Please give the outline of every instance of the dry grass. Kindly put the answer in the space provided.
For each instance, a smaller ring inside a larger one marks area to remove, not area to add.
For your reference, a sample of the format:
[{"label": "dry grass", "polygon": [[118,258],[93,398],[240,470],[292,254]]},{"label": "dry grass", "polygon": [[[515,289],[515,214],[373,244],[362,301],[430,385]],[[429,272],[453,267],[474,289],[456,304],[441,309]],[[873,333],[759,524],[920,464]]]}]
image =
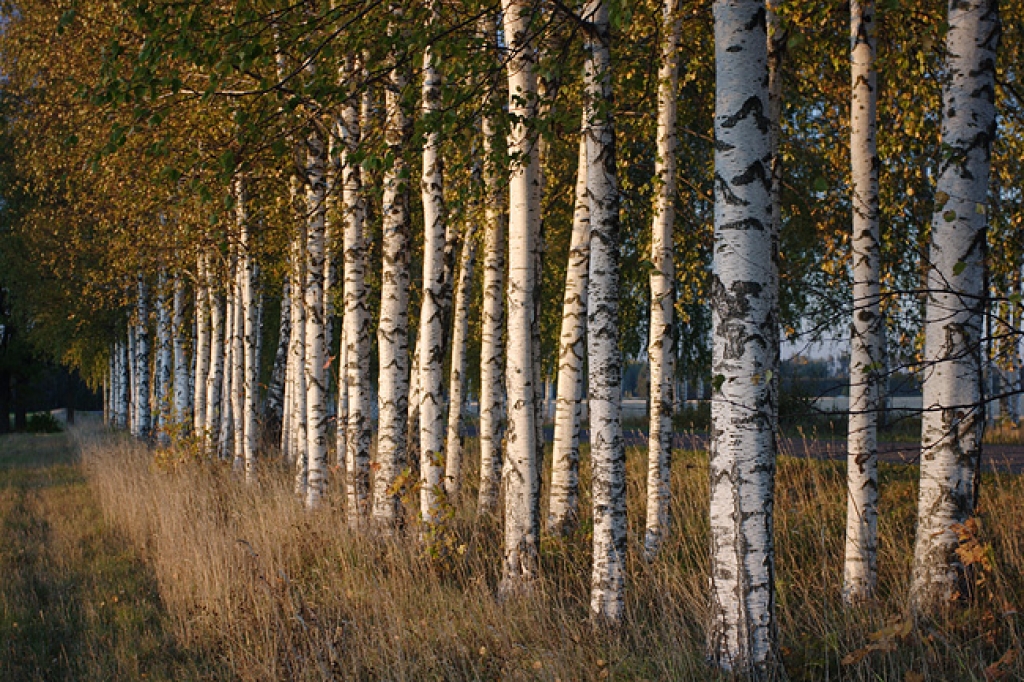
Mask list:
[{"label": "dry grass", "polygon": [[[292,497],[290,473],[266,464],[259,487],[246,487],[219,463],[154,464],[153,454],[122,437],[82,436],[80,444],[87,473],[107,518],[145,552],[179,646],[211,651],[242,680],[310,679],[467,680],[714,679],[703,660],[707,573],[707,463],[700,453],[679,453],[674,471],[676,529],[657,564],[645,565],[635,544],[630,547],[626,620],[620,632],[595,632],[588,623],[589,523],[569,542],[543,541],[543,577],[532,595],[504,603],[495,600],[501,537],[495,524],[474,524],[472,502],[453,509],[447,554],[441,559],[426,557],[411,537],[392,540],[350,532],[344,525],[339,488],[333,488],[324,509],[307,514]],[[986,477],[979,540],[989,553],[990,568],[979,567],[980,584],[974,603],[933,621],[903,624],[916,500],[916,468],[883,467],[881,586],[878,602],[856,610],[842,609],[840,595],[844,501],[842,464],[783,458],[777,480],[778,611],[784,659],[791,679],[911,680],[916,679],[986,679],[986,671],[1013,680],[1024,673],[1019,660],[990,665],[1021,646],[1016,610],[1024,590],[1024,486],[1019,476]],[[629,451],[631,542],[640,537],[644,452]],[[475,481],[468,480],[464,499],[475,500]],[[858,663],[841,662],[852,652]]]},{"label": "dry grass", "polygon": [[15,682],[26,680],[138,680],[227,679],[231,674],[212,657],[196,657],[177,646],[176,636],[166,628],[155,577],[129,542],[106,523],[80,467],[76,465],[66,434],[36,435],[0,436],[0,680]]}]

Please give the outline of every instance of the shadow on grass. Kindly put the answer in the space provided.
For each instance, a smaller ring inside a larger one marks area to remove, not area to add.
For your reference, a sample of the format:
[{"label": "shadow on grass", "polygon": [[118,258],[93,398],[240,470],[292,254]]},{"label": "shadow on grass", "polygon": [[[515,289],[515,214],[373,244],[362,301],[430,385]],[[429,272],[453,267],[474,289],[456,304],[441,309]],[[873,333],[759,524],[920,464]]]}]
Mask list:
[{"label": "shadow on grass", "polygon": [[140,680],[231,679],[230,673],[215,662],[212,652],[189,652],[178,647],[170,635],[153,572],[126,541],[105,524],[64,434],[49,436],[19,436],[18,448],[0,450],[0,578],[0,680]]}]

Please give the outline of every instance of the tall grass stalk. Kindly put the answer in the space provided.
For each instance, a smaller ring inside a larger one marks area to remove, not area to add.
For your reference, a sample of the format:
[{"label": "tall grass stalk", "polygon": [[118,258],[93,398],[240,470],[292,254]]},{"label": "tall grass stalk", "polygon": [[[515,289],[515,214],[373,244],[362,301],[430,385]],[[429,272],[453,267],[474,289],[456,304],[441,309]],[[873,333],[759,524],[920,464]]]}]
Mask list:
[{"label": "tall grass stalk", "polygon": [[[673,476],[672,531],[656,564],[642,561],[645,452],[632,447],[628,453],[630,542],[625,620],[619,632],[594,631],[588,619],[591,525],[586,517],[574,538],[542,542],[542,578],[533,593],[503,603],[496,598],[501,556],[499,528],[475,522],[476,480],[470,475],[458,506],[450,510],[440,548],[424,553],[413,527],[392,539],[350,532],[344,522],[342,485],[335,479],[322,508],[310,513],[294,498],[290,473],[264,461],[259,485],[247,486],[222,465],[146,449],[124,437],[77,433],[86,472],[107,518],[141,548],[152,567],[180,644],[216,651],[241,680],[310,679],[466,680],[715,679],[703,658],[708,591],[707,464],[704,453],[676,452]],[[1006,652],[1021,650],[1018,608],[1024,591],[1024,485],[1017,475],[986,476],[982,491],[976,594],[971,602],[931,621],[911,621],[906,608],[916,497],[916,467],[883,465],[880,520],[880,579],[878,601],[850,611],[842,606],[841,587],[845,501],[843,463],[782,458],[778,469],[776,521],[778,612],[783,657],[790,679],[910,680],[915,679],[1021,679],[1021,658]],[[465,472],[475,472],[476,443],[467,443]],[[586,452],[581,469],[584,492],[590,488]]]}]

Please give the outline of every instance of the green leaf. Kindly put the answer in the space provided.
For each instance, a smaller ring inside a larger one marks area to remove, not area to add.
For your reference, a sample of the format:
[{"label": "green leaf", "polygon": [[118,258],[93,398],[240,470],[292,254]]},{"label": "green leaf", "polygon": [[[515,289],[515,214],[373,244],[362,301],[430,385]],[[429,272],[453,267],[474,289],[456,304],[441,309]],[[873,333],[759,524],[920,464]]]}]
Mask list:
[{"label": "green leaf", "polygon": [[712,384],[714,392],[720,391],[721,388],[725,381],[725,376],[721,374],[718,374],[714,376]]},{"label": "green leaf", "polygon": [[967,265],[964,261],[960,261],[955,264],[953,270],[953,274],[958,277],[965,269]]},{"label": "green leaf", "polygon": [[813,182],[813,188],[816,192],[823,193],[828,191],[829,186],[827,180],[823,177],[818,176]]},{"label": "green leaf", "polygon": [[73,21],[76,13],[74,8],[72,8],[62,14],[57,23],[56,31],[60,36],[64,31]]},{"label": "green leaf", "polygon": [[955,211],[950,210],[943,213],[943,217],[946,222],[952,222],[957,219],[957,215]]}]

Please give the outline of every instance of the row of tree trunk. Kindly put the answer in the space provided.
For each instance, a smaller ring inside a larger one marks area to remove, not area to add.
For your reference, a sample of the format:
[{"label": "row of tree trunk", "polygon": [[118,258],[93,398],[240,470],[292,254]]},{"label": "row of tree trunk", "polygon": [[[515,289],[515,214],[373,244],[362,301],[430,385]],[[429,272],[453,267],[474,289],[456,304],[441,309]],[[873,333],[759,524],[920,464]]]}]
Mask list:
[{"label": "row of tree trunk", "polygon": [[[469,291],[481,232],[483,284],[480,419],[479,514],[503,513],[504,557],[500,591],[507,596],[529,589],[539,572],[542,440],[537,305],[543,179],[536,119],[544,98],[538,81],[534,18],[529,3],[503,0],[501,33],[506,43],[511,130],[505,142],[487,115],[480,118],[482,205],[459,230],[446,216],[440,134],[427,130],[422,148],[423,263],[419,328],[410,354],[410,173],[402,155],[412,129],[399,97],[409,78],[393,64],[384,103],[386,140],[395,160],[382,179],[382,262],[376,455],[373,467],[366,223],[369,207],[359,160],[360,133],[372,108],[367,94],[353,94],[336,120],[315,119],[302,139],[292,140],[297,163],[290,187],[295,219],[283,292],[279,337],[263,421],[280,424],[280,449],[295,469],[295,491],[310,509],[322,504],[328,476],[329,366],[339,361],[336,418],[338,464],[345,473],[348,524],[393,533],[401,522],[401,471],[418,472],[420,535],[427,542],[465,476],[461,449]],[[711,658],[725,670],[757,676],[778,664],[774,602],[773,496],[778,423],[781,64],[786,43],[776,0],[715,1],[716,72],[714,261],[712,271],[712,436],[710,452]],[[963,590],[955,527],[974,512],[983,417],[981,345],[985,295],[984,244],[998,18],[994,0],[958,0],[949,6],[948,78],[943,91],[943,159],[938,180],[928,283],[920,503],[911,597],[927,609]],[[590,0],[579,17],[586,39],[585,86],[573,222],[563,307],[547,533],[569,534],[579,521],[579,438],[583,393],[587,386],[593,495],[592,615],[613,624],[623,616],[626,542],[625,455],[621,424],[621,353],[619,345],[619,208],[611,82],[611,37],[607,2]],[[187,316],[185,275],[159,275],[156,286],[156,347],[149,346],[149,291],[142,275],[126,340],[115,343],[110,360],[110,412],[115,425],[164,442],[187,423],[206,448],[232,460],[248,481],[256,481],[261,310],[242,172],[233,183],[236,234],[226,260],[205,249],[196,256],[194,323]],[[851,2],[851,126],[853,298],[850,382],[849,491],[843,595],[851,604],[870,598],[877,584],[877,418],[884,365],[880,282],[874,2]],[[653,561],[669,530],[672,427],[676,104],[681,33],[676,0],[666,0],[659,72],[655,210],[651,236],[651,402],[644,556]],[[441,115],[443,84],[436,55],[429,46],[423,54],[421,105],[424,117]],[[338,358],[330,358],[330,318],[342,316]],[[499,44],[497,15],[482,17],[481,28]],[[339,69],[339,84],[363,66],[353,58]],[[444,361],[451,356],[446,422]],[[331,310],[339,284],[343,290],[341,311]]]}]

